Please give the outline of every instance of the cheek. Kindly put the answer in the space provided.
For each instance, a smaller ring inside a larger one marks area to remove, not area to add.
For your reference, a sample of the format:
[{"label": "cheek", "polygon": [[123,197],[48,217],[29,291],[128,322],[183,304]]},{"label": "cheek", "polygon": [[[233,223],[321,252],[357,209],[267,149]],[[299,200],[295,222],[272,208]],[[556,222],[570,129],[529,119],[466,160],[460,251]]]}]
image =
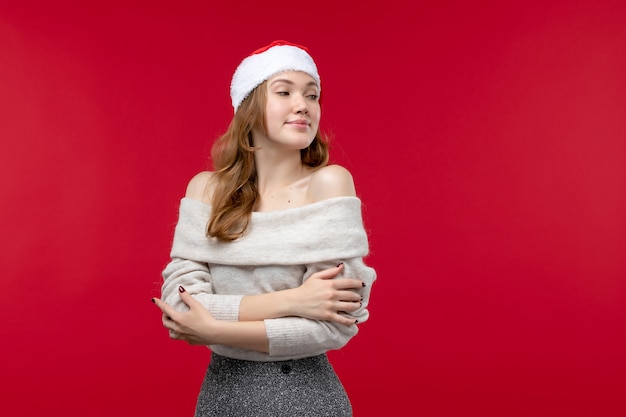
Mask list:
[{"label": "cheek", "polygon": [[285,112],[283,106],[279,103],[273,103],[273,102],[267,104],[265,110],[265,118],[266,120],[270,120],[276,118],[282,118]]},{"label": "cheek", "polygon": [[270,99],[269,98],[266,102],[265,107],[265,111],[266,115],[268,115],[272,114],[276,111],[277,105],[277,104],[274,100]]},{"label": "cheek", "polygon": [[321,112],[319,111],[314,115],[316,116],[312,117],[312,122],[313,120],[316,124],[320,124],[319,123],[321,119]]},{"label": "cheek", "polygon": [[318,103],[318,105],[316,106],[311,107],[310,114],[311,120],[313,120],[319,122],[321,118],[321,108]]}]

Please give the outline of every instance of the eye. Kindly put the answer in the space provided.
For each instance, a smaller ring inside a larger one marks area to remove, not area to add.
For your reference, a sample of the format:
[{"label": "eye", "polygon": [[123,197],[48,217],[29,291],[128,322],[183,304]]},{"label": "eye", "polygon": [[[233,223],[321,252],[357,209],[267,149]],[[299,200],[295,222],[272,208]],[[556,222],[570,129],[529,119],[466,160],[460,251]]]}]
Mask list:
[{"label": "eye", "polygon": [[279,91],[275,94],[278,94],[280,96],[289,96],[289,92],[287,91]]},{"label": "eye", "polygon": [[317,94],[311,94],[307,96],[309,99],[317,101],[319,97]]}]

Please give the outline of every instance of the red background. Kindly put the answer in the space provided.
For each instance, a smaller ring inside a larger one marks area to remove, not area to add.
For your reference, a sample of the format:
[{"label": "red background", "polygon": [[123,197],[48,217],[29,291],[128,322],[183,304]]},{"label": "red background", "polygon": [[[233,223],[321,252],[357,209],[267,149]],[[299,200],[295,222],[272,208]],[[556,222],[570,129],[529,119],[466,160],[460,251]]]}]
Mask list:
[{"label": "red background", "polygon": [[56,411],[66,416],[191,416],[209,351],[169,340],[149,297],[158,295],[160,272],[167,261],[179,199],[190,176],[206,167],[210,143],[224,130],[232,113],[227,88],[234,68],[245,54],[277,38],[307,45],[320,66],[324,93],[322,128],[333,134],[332,159],[353,171],[371,238],[370,264],[378,269],[369,320],[345,349],[330,354],[352,400],[356,416],[625,416],[626,408],[626,4],[622,1],[562,1],[312,2],[308,3],[224,2],[217,6],[205,1],[88,3],[63,0],[52,2],[4,2],[0,8],[0,192],[2,344],[2,416],[37,416]]}]

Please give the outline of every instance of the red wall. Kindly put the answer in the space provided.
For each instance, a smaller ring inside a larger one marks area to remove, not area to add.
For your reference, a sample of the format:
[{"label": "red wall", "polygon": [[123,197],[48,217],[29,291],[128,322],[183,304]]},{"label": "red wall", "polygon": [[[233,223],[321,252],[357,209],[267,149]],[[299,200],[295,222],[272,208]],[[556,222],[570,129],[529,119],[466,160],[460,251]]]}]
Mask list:
[{"label": "red wall", "polygon": [[626,4],[622,1],[480,2],[476,1],[400,2],[317,2],[309,3],[225,2],[218,7],[202,1],[88,3],[68,0],[38,4],[27,0],[0,5],[0,228],[2,235],[1,407],[3,416],[36,416],[55,411],[68,416],[190,416],[208,358],[207,349],[170,341],[149,298],[158,294],[161,270],[167,260],[179,199],[190,176],[205,168],[211,141],[225,128],[231,113],[227,83],[241,57],[274,39],[288,39],[308,46],[320,66],[324,89],[323,127],[334,135],[332,159],[353,171],[371,235],[370,264],[380,272],[372,294],[371,318],[346,348],[330,355],[352,399],[356,417],[388,415],[442,416],[626,416]]}]

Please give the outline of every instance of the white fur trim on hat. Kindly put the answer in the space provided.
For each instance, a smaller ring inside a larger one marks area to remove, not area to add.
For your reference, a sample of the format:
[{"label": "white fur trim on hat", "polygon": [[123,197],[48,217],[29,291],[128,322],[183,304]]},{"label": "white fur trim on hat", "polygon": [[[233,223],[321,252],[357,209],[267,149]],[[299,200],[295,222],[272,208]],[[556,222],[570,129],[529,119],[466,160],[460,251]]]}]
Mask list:
[{"label": "white fur trim on hat", "polygon": [[315,64],[312,58],[307,51],[295,45],[282,41],[273,42],[267,49],[262,50],[247,57],[239,64],[232,78],[230,92],[233,107],[236,113],[238,108],[245,98],[260,84],[277,74],[287,71],[301,71],[306,73],[316,80],[321,92],[320,78]]}]

